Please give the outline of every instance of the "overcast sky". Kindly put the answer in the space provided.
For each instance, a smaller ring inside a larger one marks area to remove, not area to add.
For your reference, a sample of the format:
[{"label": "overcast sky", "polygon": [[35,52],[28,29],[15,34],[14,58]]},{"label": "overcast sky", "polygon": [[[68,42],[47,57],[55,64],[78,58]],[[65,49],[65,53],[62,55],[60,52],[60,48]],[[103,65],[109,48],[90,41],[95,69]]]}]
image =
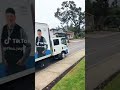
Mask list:
[{"label": "overcast sky", "polygon": [[[47,23],[48,24],[50,28],[56,28],[59,24],[60,26],[60,21],[56,18],[54,16],[55,11],[56,12],[58,7],[61,7],[61,5],[63,1],[68,1],[66,0],[35,0],[35,21],[38,22],[43,23]],[[85,12],[85,0],[72,0],[76,3],[77,7],[81,7],[83,12],[84,10]]]}]

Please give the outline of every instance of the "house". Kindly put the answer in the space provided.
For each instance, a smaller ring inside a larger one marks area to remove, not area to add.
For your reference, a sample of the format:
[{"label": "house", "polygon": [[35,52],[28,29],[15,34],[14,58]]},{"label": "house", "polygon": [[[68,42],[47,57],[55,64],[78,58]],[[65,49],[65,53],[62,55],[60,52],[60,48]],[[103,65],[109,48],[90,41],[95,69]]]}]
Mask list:
[{"label": "house", "polygon": [[63,30],[62,28],[58,29],[50,29],[50,33],[52,37],[65,37],[67,39],[73,39],[74,37],[74,32],[68,31],[68,32]]},{"label": "house", "polygon": [[50,35],[53,37],[66,37],[66,32],[61,28],[59,29],[50,29]]},{"label": "house", "polygon": [[66,31],[67,37],[69,40],[74,38],[74,32],[69,32],[71,31],[67,32]]}]

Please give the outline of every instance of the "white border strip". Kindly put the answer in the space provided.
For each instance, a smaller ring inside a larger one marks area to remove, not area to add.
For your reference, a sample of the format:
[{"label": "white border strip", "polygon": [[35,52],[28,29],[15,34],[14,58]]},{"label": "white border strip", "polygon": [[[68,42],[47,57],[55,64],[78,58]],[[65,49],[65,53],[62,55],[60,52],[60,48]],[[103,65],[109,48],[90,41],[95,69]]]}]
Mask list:
[{"label": "white border strip", "polygon": [[40,61],[53,55],[51,55],[50,53],[50,55],[46,55],[46,56],[35,59],[35,62]]},{"label": "white border strip", "polygon": [[27,75],[35,72],[35,68],[30,68],[32,69],[28,69],[21,72],[19,72],[15,74],[3,77],[4,78],[0,78],[0,84],[1,84],[14,80]]}]

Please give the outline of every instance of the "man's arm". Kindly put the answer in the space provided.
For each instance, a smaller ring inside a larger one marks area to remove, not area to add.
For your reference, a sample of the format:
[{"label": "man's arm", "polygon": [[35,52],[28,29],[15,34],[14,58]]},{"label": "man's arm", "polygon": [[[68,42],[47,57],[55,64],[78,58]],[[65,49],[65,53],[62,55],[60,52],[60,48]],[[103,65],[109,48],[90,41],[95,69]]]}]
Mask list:
[{"label": "man's arm", "polygon": [[37,43],[38,39],[37,41],[38,37],[36,37],[35,45],[37,46]]},{"label": "man's arm", "polygon": [[4,40],[3,42],[3,35],[4,37],[3,32],[2,30],[1,39],[1,50],[2,62],[3,64],[7,64],[7,63],[4,57],[4,49],[3,44]]},{"label": "man's arm", "polygon": [[46,47],[45,48],[45,52],[48,48],[48,45],[45,38],[43,36],[43,41]]},{"label": "man's arm", "polygon": [[2,43],[1,45],[1,50],[2,58],[2,62],[3,64],[7,64],[7,63],[4,57],[4,51]]},{"label": "man's arm", "polygon": [[21,29],[21,38],[27,42],[25,43],[24,41],[24,45],[27,47],[25,47],[25,51],[23,57],[22,58],[23,62],[25,62],[29,56],[31,51],[31,45],[29,41],[28,42],[28,38],[27,35],[23,29]]},{"label": "man's arm", "polygon": [[36,37],[35,45],[36,45],[35,47],[36,51],[37,54],[38,52],[37,51],[37,47],[38,45],[37,44],[38,42],[38,37]]}]

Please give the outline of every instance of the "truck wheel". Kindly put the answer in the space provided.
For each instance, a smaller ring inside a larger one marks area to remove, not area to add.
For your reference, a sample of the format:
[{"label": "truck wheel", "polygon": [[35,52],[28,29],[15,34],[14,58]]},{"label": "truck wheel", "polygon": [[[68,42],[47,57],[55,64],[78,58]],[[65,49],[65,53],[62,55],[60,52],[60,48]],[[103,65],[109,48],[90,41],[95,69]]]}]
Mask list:
[{"label": "truck wheel", "polygon": [[61,52],[60,57],[60,59],[64,59],[66,55],[65,54],[64,52]]}]

